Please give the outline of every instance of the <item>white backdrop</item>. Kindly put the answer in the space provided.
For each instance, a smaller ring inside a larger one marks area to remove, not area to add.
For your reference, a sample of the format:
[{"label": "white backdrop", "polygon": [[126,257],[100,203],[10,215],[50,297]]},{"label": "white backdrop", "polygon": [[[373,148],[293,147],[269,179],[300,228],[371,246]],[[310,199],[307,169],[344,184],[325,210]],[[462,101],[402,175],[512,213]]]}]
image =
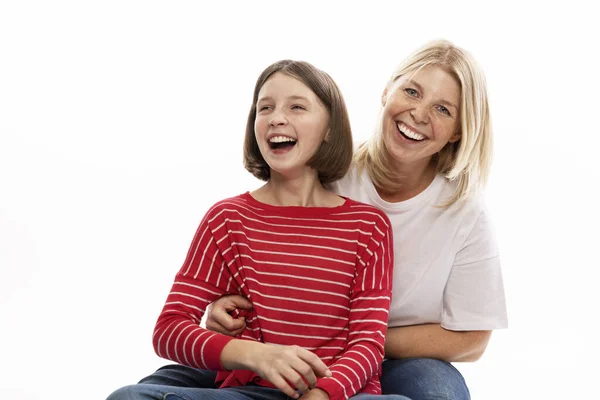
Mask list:
[{"label": "white backdrop", "polygon": [[457,364],[469,383],[474,400],[592,398],[597,397],[598,321],[598,237],[598,167],[600,86],[596,58],[600,34],[594,12],[576,0],[558,6],[548,2],[425,2],[312,2],[249,2],[121,1],[1,1],[0,6],[0,355],[0,392],[3,399],[103,399],[115,388],[134,382],[167,362],[152,353],[152,328],[201,217],[215,201],[257,187],[259,182],[243,169],[241,152],[244,128],[255,79],[269,63],[285,58],[306,60],[331,74],[345,94],[356,142],[367,139],[373,128],[382,88],[396,65],[414,49],[430,39],[446,38],[471,51],[487,72],[495,135],[495,160],[487,197],[501,247],[509,314],[509,330],[495,332],[484,358],[474,364]]}]

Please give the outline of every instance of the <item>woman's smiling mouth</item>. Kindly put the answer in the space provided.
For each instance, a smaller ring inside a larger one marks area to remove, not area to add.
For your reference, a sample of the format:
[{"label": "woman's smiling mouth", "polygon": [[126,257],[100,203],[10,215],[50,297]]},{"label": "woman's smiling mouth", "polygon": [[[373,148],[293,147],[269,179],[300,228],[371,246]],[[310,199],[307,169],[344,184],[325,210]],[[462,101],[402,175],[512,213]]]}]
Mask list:
[{"label": "woman's smiling mouth", "polygon": [[396,126],[399,132],[402,136],[408,140],[419,142],[424,140],[428,138],[426,136],[416,132],[412,130],[402,122],[398,122],[397,121]]}]

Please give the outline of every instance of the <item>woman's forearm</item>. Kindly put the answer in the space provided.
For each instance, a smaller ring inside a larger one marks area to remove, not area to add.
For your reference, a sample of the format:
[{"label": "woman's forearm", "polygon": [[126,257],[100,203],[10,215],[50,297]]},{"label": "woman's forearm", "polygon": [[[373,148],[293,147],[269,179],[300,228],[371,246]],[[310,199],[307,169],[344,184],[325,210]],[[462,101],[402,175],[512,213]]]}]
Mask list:
[{"label": "woman's forearm", "polygon": [[401,327],[388,328],[386,336],[385,351],[387,358],[427,357],[440,359],[449,362],[468,362],[478,360],[486,349],[492,331],[452,331],[444,329],[438,324],[425,324]]}]

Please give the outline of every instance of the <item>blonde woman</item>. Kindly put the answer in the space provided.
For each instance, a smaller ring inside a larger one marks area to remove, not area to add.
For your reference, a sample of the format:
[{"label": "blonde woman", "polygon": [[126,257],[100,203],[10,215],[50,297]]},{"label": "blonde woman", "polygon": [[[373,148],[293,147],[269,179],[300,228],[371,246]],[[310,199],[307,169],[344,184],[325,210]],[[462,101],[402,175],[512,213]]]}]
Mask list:
[{"label": "blonde woman", "polygon": [[[332,186],[337,193],[377,207],[386,213],[392,224],[395,254],[393,292],[385,344],[386,359],[383,364],[382,386],[384,394],[400,394],[415,400],[434,399],[470,399],[469,391],[463,377],[450,363],[478,360],[485,350],[493,330],[507,327],[505,299],[498,250],[490,220],[482,198],[482,190],[489,172],[492,149],[490,116],[484,75],[475,61],[467,52],[447,41],[435,41],[424,46],[405,59],[393,74],[382,93],[380,118],[374,136],[356,151],[351,171]],[[214,303],[207,322],[208,329],[236,335],[245,327],[245,320],[231,312],[236,309],[248,309],[251,305],[241,297],[226,296]]]}]

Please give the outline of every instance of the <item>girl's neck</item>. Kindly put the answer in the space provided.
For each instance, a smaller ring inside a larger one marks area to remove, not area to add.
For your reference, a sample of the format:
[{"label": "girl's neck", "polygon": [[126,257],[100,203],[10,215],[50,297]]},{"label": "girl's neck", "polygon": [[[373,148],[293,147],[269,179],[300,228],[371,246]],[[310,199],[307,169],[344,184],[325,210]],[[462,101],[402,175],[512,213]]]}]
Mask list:
[{"label": "girl's neck", "polygon": [[419,161],[409,164],[395,163],[394,168],[399,179],[400,188],[394,191],[390,191],[377,187],[376,189],[381,198],[388,202],[401,202],[413,198],[425,190],[432,182],[436,175],[436,163],[434,159]]},{"label": "girl's neck", "polygon": [[269,181],[260,188],[250,194],[257,200],[266,204],[278,206],[326,207],[335,207],[343,204],[345,200],[324,188],[318,179],[316,171],[314,175],[297,177],[292,179],[282,177],[281,175],[272,172]]}]

